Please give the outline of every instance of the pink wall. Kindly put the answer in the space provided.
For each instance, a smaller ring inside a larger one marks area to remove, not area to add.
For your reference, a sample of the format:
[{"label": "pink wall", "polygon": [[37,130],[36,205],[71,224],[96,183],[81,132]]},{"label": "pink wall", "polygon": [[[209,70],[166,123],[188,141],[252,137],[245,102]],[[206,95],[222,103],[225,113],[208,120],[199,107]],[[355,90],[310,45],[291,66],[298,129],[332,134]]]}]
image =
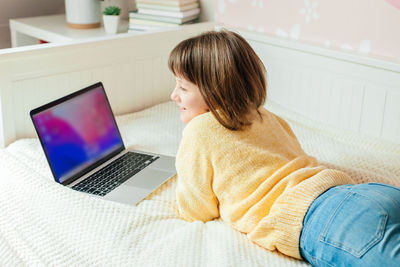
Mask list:
[{"label": "pink wall", "polygon": [[250,30],[314,44],[326,47],[359,53],[368,56],[388,59],[393,61],[400,62],[400,0],[326,0],[322,1],[314,0],[216,0],[216,18],[218,22]]}]

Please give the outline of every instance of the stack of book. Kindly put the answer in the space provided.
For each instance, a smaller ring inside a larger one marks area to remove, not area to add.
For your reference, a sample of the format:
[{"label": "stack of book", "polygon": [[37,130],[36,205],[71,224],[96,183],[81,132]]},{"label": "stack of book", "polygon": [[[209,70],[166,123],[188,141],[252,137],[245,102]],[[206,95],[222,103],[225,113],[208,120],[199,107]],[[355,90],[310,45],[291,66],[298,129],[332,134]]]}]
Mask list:
[{"label": "stack of book", "polygon": [[185,24],[192,23],[199,17],[200,11],[198,0],[136,0],[137,11],[131,11],[129,14],[129,31],[146,30],[144,31],[152,30],[156,30],[176,27]]}]

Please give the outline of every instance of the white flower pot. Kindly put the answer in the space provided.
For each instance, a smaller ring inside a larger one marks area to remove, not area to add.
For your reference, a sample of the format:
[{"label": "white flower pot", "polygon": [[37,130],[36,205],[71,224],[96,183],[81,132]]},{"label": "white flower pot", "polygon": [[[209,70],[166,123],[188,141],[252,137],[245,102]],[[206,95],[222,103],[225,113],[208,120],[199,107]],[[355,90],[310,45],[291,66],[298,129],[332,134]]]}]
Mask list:
[{"label": "white flower pot", "polygon": [[65,8],[67,24],[69,27],[81,29],[93,28],[100,27],[101,18],[100,1],[98,0],[65,0]]},{"label": "white flower pot", "polygon": [[120,17],[116,15],[103,15],[104,28],[106,33],[111,34],[116,34],[118,31]]}]

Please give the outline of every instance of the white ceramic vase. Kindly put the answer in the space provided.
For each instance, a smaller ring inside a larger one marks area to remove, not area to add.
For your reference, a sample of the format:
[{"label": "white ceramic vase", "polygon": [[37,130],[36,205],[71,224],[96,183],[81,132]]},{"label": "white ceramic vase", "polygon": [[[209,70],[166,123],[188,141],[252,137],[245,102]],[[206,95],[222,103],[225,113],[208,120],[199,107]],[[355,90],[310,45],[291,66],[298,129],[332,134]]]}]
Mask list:
[{"label": "white ceramic vase", "polygon": [[100,1],[98,0],[65,0],[65,8],[67,24],[70,27],[79,29],[83,29],[100,27],[101,22],[101,18]]},{"label": "white ceramic vase", "polygon": [[118,31],[120,16],[116,15],[103,15],[103,20],[105,32],[108,34],[116,34]]}]

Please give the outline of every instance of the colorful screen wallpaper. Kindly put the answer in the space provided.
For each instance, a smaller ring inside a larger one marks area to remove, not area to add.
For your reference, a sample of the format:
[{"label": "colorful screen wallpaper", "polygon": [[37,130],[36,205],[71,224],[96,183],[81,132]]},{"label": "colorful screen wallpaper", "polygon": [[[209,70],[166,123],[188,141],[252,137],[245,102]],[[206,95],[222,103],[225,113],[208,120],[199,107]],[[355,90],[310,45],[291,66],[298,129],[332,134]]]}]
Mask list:
[{"label": "colorful screen wallpaper", "polygon": [[123,146],[121,138],[115,122],[104,91],[101,87],[91,90],[76,97],[37,114],[33,118],[35,124],[42,141],[44,148],[57,181],[61,183],[107,154]]}]

